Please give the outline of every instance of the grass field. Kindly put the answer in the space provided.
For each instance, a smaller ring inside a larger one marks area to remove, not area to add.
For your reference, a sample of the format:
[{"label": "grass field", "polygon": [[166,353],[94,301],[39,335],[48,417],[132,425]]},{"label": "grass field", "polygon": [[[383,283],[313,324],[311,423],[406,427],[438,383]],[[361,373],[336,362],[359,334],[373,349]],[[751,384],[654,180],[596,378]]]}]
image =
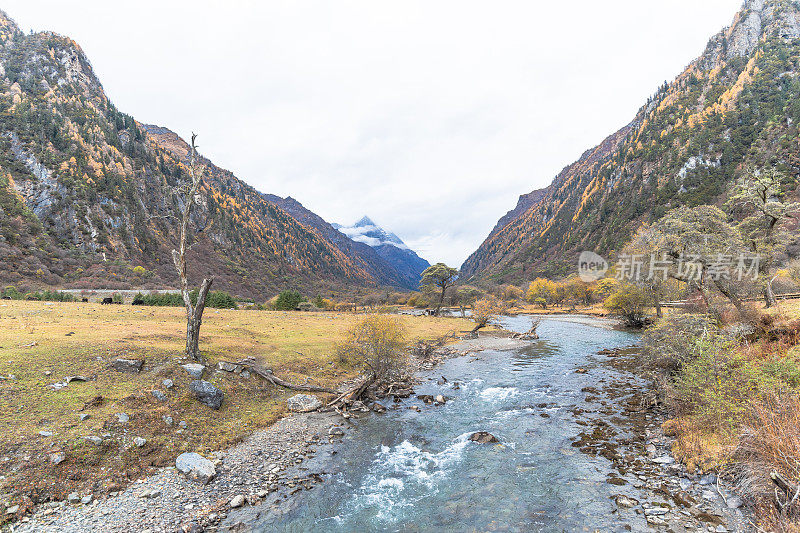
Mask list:
[{"label": "grass field", "polygon": [[[171,463],[179,452],[188,450],[201,452],[222,449],[282,416],[289,391],[267,385],[255,375],[247,379],[235,374],[207,372],[206,377],[226,394],[222,409],[214,411],[194,400],[187,386],[191,379],[177,363],[183,362],[185,317],[183,309],[90,304],[1,301],[0,306],[0,488],[0,500],[27,487],[59,498],[82,484],[95,491],[111,490],[155,467]],[[333,387],[356,374],[356,370],[342,365],[335,356],[335,344],[362,316],[350,314],[219,310],[206,309],[200,345],[210,371],[219,360],[233,361],[252,356],[278,376],[295,383],[309,382]],[[471,328],[471,323],[463,319],[397,316],[409,341],[434,338]],[[110,370],[110,362],[118,357],[146,359],[144,370],[137,375]],[[88,378],[86,382],[75,381],[57,391],[51,385],[76,374]],[[49,457],[62,452],[67,459],[55,469]],[[86,435],[104,437],[104,444],[98,447],[85,439]],[[167,402],[158,401],[150,392],[157,388],[168,396]],[[116,413],[125,413],[131,418],[127,424],[119,424]],[[103,403],[83,409],[86,403],[101,395]],[[147,438],[147,444],[140,448],[132,444],[135,437]],[[161,384],[166,377],[176,384],[168,391]],[[174,426],[165,425],[163,416],[173,417]],[[80,421],[81,412],[91,417]],[[177,424],[187,422],[184,430]]]}]

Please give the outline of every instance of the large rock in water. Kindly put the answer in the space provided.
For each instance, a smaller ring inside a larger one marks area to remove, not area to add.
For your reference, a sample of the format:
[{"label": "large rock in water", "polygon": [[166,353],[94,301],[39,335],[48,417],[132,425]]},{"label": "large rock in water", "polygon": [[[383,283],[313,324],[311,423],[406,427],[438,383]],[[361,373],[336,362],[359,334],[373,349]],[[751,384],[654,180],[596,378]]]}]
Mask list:
[{"label": "large rock in water", "polygon": [[308,412],[316,410],[322,406],[322,402],[314,396],[306,394],[298,394],[287,399],[287,406],[290,411],[297,412]]},{"label": "large rock in water", "polygon": [[204,404],[215,410],[220,409],[224,396],[223,392],[218,389],[209,382],[202,380],[195,380],[190,383],[190,389],[199,401]]},{"label": "large rock in water", "polygon": [[209,460],[194,452],[187,452],[178,456],[176,460],[176,468],[192,480],[205,484],[215,477],[216,471],[213,463]]},{"label": "large rock in water", "polygon": [[499,440],[493,435],[484,431],[474,432],[471,436],[470,434],[469,440],[475,442],[482,444],[491,443],[495,443]]}]

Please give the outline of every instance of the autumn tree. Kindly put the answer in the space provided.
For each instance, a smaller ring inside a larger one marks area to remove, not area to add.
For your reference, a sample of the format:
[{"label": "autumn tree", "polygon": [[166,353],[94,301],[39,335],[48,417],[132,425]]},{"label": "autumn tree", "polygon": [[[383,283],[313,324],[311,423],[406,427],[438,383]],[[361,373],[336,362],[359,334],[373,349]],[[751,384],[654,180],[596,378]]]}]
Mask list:
[{"label": "autumn tree", "polygon": [[442,307],[447,290],[454,285],[459,275],[459,271],[442,263],[438,263],[429,267],[422,273],[421,280],[421,286],[427,291],[439,293],[438,302],[434,314],[438,316]]},{"label": "autumn tree", "polygon": [[752,171],[737,181],[726,204],[732,215],[738,219],[738,228],[745,242],[752,252],[759,254],[761,260],[759,264],[759,279],[767,308],[776,304],[773,288],[773,282],[778,276],[771,274],[773,267],[791,239],[786,224],[794,220],[800,210],[800,203],[786,201],[786,195],[791,185],[797,186],[796,180],[773,168],[762,171]]},{"label": "autumn tree", "polygon": [[649,256],[639,257],[640,265],[634,265],[633,255],[621,265],[622,271],[617,273],[622,277],[635,274],[634,268],[638,266],[641,277],[638,281],[657,276],[671,278],[698,289],[708,304],[709,286],[713,284],[739,311],[743,311],[743,306],[734,283],[734,276],[715,272],[725,259],[730,263],[735,258],[741,258],[746,249],[739,233],[727,220],[726,214],[715,206],[702,205],[693,208],[682,207],[672,210],[650,227],[638,232],[630,246],[632,250],[650,250]]},{"label": "autumn tree", "polygon": [[502,301],[492,296],[487,296],[475,302],[473,306],[472,314],[471,318],[476,324],[472,331],[474,333],[488,325],[490,321],[498,317],[506,309]]},{"label": "autumn tree", "polygon": [[191,211],[201,186],[204,168],[198,163],[196,147],[196,135],[192,132],[189,167],[190,184],[184,200],[184,204],[181,214],[181,221],[179,241],[179,249],[172,249],[172,258],[179,277],[181,294],[185,305],[187,320],[186,355],[195,360],[200,360],[201,356],[199,350],[199,333],[208,294],[214,278],[213,276],[203,279],[194,304],[188,283],[186,254],[188,247],[188,235]]},{"label": "autumn tree", "polygon": [[544,303],[543,308],[554,301],[556,293],[556,287],[553,281],[543,278],[536,278],[529,286],[526,296],[527,300],[532,303]]}]

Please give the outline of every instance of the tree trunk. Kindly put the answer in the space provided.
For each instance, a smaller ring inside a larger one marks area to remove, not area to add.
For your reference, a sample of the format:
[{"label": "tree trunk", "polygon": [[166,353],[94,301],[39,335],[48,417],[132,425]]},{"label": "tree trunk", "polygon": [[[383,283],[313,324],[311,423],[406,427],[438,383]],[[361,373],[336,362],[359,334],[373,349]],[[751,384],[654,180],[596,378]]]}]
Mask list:
[{"label": "tree trunk", "polygon": [[735,293],[731,290],[723,283],[719,280],[715,278],[714,282],[717,287],[722,294],[731,301],[731,302],[740,314],[744,313],[743,312],[743,305],[741,301]]},{"label": "tree trunk", "polygon": [[194,360],[201,360],[199,348],[199,333],[207,297],[209,291],[214,278],[203,279],[196,303],[193,307],[193,309],[187,308],[187,326],[186,355],[190,357]]},{"label": "tree trunk", "polygon": [[778,304],[772,287],[772,281],[774,280],[769,280],[766,285],[763,293],[764,295],[766,308],[770,308]]},{"label": "tree trunk", "polygon": [[660,299],[658,296],[655,301],[655,306],[656,314],[657,318],[663,318],[663,313],[661,304]]}]

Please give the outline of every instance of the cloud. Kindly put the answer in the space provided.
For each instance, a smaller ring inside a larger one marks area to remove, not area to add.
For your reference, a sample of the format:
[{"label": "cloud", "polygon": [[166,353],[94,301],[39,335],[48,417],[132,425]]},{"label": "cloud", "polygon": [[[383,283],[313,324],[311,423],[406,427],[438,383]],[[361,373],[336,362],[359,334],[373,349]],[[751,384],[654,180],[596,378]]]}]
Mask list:
[{"label": "cloud", "polygon": [[547,185],[558,171],[625,123],[665,79],[670,79],[702,51],[708,38],[729,22],[742,0],[674,0],[667,6],[660,0],[577,0],[570,2],[444,0],[440,1],[238,1],[222,4],[209,0],[127,3],[87,0],[77,3],[52,0],[7,0],[2,7],[25,28],[54,30],[72,37],[83,46],[116,106],[142,121],[167,126],[185,136],[197,130],[202,153],[264,192],[293,196],[329,221],[354,220],[367,211],[428,259],[458,265],[481,243],[501,215],[513,208],[519,195]]}]

